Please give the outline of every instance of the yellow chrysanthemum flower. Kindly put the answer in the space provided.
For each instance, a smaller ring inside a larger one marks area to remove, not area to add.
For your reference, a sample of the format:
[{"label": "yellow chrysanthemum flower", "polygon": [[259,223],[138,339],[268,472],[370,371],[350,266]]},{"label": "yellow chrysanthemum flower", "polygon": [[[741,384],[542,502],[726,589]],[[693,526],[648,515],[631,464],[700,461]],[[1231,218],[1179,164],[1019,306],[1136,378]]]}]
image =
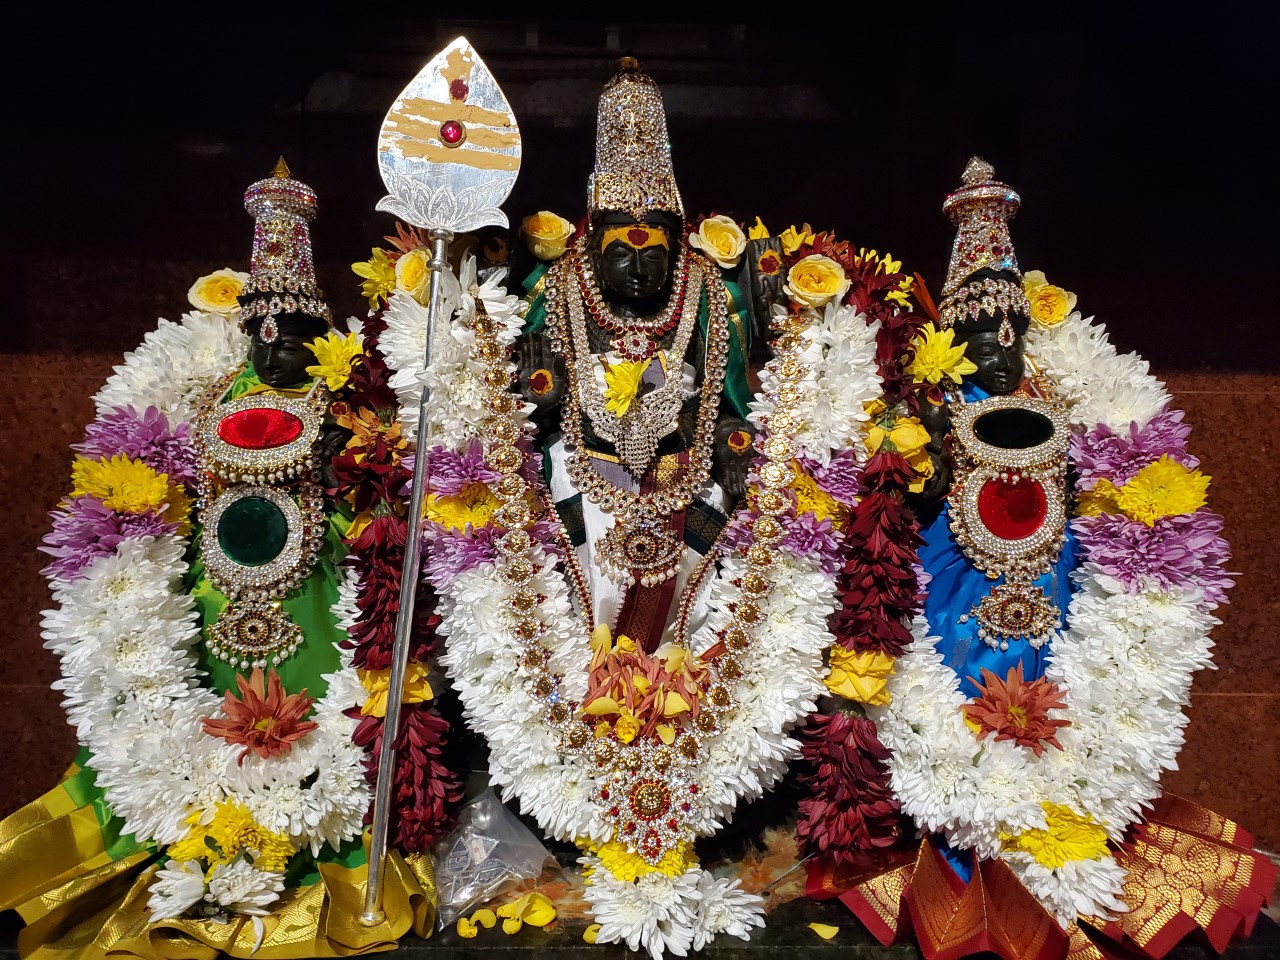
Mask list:
[{"label": "yellow chrysanthemum flower", "polygon": [[1161,517],[1192,513],[1205,504],[1210,477],[1197,470],[1190,469],[1166,455],[1145,467],[1119,489],[1115,499],[1121,511],[1131,518],[1151,527]]},{"label": "yellow chrysanthemum flower", "polygon": [[823,683],[834,693],[851,700],[871,705],[889,705],[890,699],[887,684],[889,677],[894,674],[894,658],[880,651],[865,651],[860,653],[840,646],[833,646],[830,651],[830,670]]},{"label": "yellow chrysanthemum flower", "polygon": [[124,513],[140,514],[149,511],[159,511],[169,501],[170,487],[167,474],[157,474],[155,470],[140,460],[135,460],[121,454],[109,459],[91,460],[81,456],[76,457],[72,465],[73,497],[90,496],[100,499],[108,508]]},{"label": "yellow chrysanthemum flower", "polygon": [[811,475],[797,469],[790,486],[791,490],[795,493],[797,502],[797,514],[811,513],[819,520],[829,520],[837,527],[843,525],[848,517],[848,510],[821,488]]},{"label": "yellow chrysanthemum flower", "polygon": [[370,303],[371,307],[376,309],[380,302],[385,303],[389,295],[396,287],[395,265],[389,260],[385,251],[379,248],[373,248],[371,258],[367,261],[352,263],[351,268],[356,275],[362,278],[361,293]]},{"label": "yellow chrysanthemum flower", "polygon": [[211,866],[229,862],[243,851],[249,852],[254,858],[254,865],[262,870],[282,871],[295,850],[285,835],[268,830],[257,822],[246,807],[234,800],[217,804],[212,818],[208,824],[201,824],[202,815],[198,812],[187,818],[193,826],[187,837],[170,847],[170,856],[181,856],[183,860],[200,860],[208,862]]},{"label": "yellow chrysanthemum flower", "polygon": [[446,496],[430,495],[425,502],[425,515],[427,519],[457,531],[463,531],[469,524],[474,530],[490,524],[494,512],[501,506],[501,502],[484,483],[474,482],[466,484],[458,494]]},{"label": "yellow chrysanthemum flower", "polygon": [[187,537],[192,529],[190,520],[193,507],[193,502],[181,484],[168,484],[167,505],[162,514],[164,521],[178,524],[176,532],[178,536]]},{"label": "yellow chrysanthemum flower", "polygon": [[[385,717],[390,685],[390,669],[382,670],[367,670],[361,669],[357,671],[360,682],[370,694],[361,708],[361,714],[365,716]],[[433,700],[434,693],[429,683],[429,671],[422,662],[408,662],[403,691],[402,703],[418,703]]]},{"label": "yellow chrysanthemum flower", "polygon": [[604,368],[606,409],[618,416],[625,416],[638,393],[643,375],[651,361],[622,361],[614,363],[606,363]]},{"label": "yellow chrysanthemum flower", "polygon": [[926,382],[937,385],[944,377],[959,384],[964,376],[978,371],[976,365],[966,357],[964,345],[953,346],[955,330],[951,329],[939,331],[934,323],[927,324],[912,342],[915,357],[905,370],[917,383]]},{"label": "yellow chrysanthemum flower", "polygon": [[1004,849],[1019,850],[1029,853],[1042,865],[1049,869],[1057,869],[1072,861],[1095,860],[1108,855],[1107,838],[1103,827],[1086,814],[1079,814],[1068,807],[1046,801],[1041,803],[1046,815],[1047,829],[1032,829],[1017,835],[1002,835]]},{"label": "yellow chrysanthemum flower", "polygon": [[779,235],[783,247],[784,253],[789,254],[794,252],[802,246],[813,242],[815,235],[811,225],[806,223],[798,230],[794,225],[790,226]]},{"label": "yellow chrysanthemum flower", "polygon": [[1119,491],[1110,480],[1100,479],[1092,489],[1080,493],[1077,498],[1077,506],[1076,511],[1079,516],[1096,516],[1102,514],[1114,514],[1122,512],[1117,500]]},{"label": "yellow chrysanthemum flower", "polygon": [[317,338],[307,344],[307,348],[316,356],[318,364],[306,367],[306,373],[317,378],[324,378],[329,390],[334,391],[341,389],[348,381],[352,368],[362,358],[363,338],[354,332],[344,335],[331,331],[324,337]]},{"label": "yellow chrysanthemum flower", "polygon": [[623,882],[634,882],[641,877],[651,873],[658,873],[670,877],[676,877],[687,871],[696,861],[692,844],[686,843],[667,851],[657,864],[650,864],[639,854],[628,851],[626,844],[619,841],[609,841],[592,850],[599,858],[603,866],[616,878]]}]

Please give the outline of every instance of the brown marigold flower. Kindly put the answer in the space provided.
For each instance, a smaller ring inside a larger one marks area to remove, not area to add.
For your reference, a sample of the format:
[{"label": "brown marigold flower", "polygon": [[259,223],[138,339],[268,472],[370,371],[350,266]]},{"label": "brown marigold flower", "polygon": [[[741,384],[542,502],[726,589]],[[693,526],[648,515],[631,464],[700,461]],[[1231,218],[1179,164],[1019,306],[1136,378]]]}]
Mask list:
[{"label": "brown marigold flower", "polygon": [[983,683],[978,685],[980,696],[963,707],[967,721],[980,728],[980,736],[995,731],[997,740],[1012,740],[1041,756],[1047,744],[1062,749],[1056,738],[1056,730],[1070,725],[1070,721],[1049,718],[1048,710],[1066,708],[1062,690],[1042,677],[1030,682],[1024,680],[1022,663],[1018,663],[1003,681],[986,668],[982,670]]},{"label": "brown marigold flower", "polygon": [[226,692],[222,707],[227,719],[205,718],[203,728],[206,733],[245,747],[237,760],[240,765],[251,752],[266,759],[287,754],[295,742],[317,727],[315,722],[301,719],[310,711],[313,701],[304,690],[301,694],[286,694],[280,676],[272,669],[265,678],[261,668],[255,668],[248,680],[242,675],[237,677],[240,698],[230,691]]}]

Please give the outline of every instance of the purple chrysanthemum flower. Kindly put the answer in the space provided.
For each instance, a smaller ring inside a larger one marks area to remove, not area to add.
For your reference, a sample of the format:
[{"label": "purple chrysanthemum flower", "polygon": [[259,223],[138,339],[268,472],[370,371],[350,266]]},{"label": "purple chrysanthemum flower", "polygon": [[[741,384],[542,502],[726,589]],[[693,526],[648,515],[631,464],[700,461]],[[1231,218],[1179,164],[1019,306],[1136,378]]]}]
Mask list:
[{"label": "purple chrysanthemum flower", "polygon": [[832,454],[828,465],[824,466],[817,462],[803,457],[799,461],[803,469],[812,476],[819,488],[845,506],[852,506],[856,501],[860,488],[861,467],[853,450],[843,449]]},{"label": "purple chrysanthemum flower", "polygon": [[1124,484],[1143,468],[1166,455],[1192,470],[1199,465],[1199,461],[1185,450],[1191,427],[1183,423],[1183,411],[1165,411],[1153,417],[1142,429],[1131,423],[1127,432],[1116,433],[1102,423],[1084,435],[1072,438],[1071,458],[1079,473],[1081,489],[1092,489],[1100,479],[1107,479],[1117,486]]},{"label": "purple chrysanthemum flower", "polygon": [[187,424],[179,424],[176,429],[171,429],[167,417],[154,406],[148,407],[140,417],[132,406],[117,409],[88,426],[83,442],[71,446],[73,450],[91,459],[104,459],[122,454],[140,460],[158,472],[168,475],[170,482],[178,482],[194,488],[196,480],[196,455]]},{"label": "purple chrysanthemum flower", "polygon": [[[424,526],[427,542],[423,567],[423,577],[437,591],[447,591],[460,575],[486,563],[493,563],[496,559],[496,540],[502,531],[493,525],[459,531],[436,523],[428,522]],[[528,530],[532,540],[545,548],[548,553],[560,558],[562,552],[556,539],[556,526],[551,520],[544,518],[534,523]]]},{"label": "purple chrysanthemum flower", "polygon": [[[478,482],[488,485],[497,481],[501,475],[485,463],[482,443],[478,440],[472,440],[464,452],[459,453],[439,448],[432,448],[428,465],[429,471],[429,492],[439,496],[455,496],[468,484]],[[406,457],[406,465],[412,470],[412,461]]]},{"label": "purple chrysanthemum flower", "polygon": [[83,578],[83,568],[98,557],[112,555],[122,540],[172,533],[177,530],[178,524],[165,522],[153,512],[138,514],[117,513],[104,505],[101,500],[93,497],[81,497],[69,502],[64,508],[50,513],[54,525],[39,549],[56,558],[41,571],[47,578],[67,581]]},{"label": "purple chrysanthemum flower", "polygon": [[1100,572],[1119,580],[1131,593],[1152,585],[1164,589],[1175,587],[1203,589],[1207,603],[1215,606],[1227,602],[1226,590],[1234,585],[1233,575],[1224,569],[1230,558],[1229,544],[1222,537],[1223,519],[1215,514],[1202,510],[1196,513],[1161,518],[1151,527],[1120,515],[1103,515],[1076,518],[1072,522],[1088,561],[1097,566]]},{"label": "purple chrysanthemum flower", "polygon": [[842,547],[842,537],[836,532],[830,519],[819,519],[813,514],[807,512],[784,522],[787,534],[778,544],[779,548],[789,551],[799,557],[816,560],[827,575],[834,575],[843,564]]},{"label": "purple chrysanthemum flower", "polygon": [[428,522],[425,527],[427,541],[424,565],[424,577],[439,593],[447,590],[460,575],[486,563],[493,563],[496,558],[495,535],[496,531],[493,526],[456,531],[438,524]]}]

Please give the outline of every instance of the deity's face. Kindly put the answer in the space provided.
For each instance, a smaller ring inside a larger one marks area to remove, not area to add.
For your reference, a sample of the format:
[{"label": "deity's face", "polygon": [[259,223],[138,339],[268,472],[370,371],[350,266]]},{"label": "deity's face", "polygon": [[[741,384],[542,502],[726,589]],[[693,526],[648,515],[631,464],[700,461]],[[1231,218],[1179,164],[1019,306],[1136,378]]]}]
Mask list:
[{"label": "deity's face", "polygon": [[1007,394],[1016,389],[1024,379],[1024,344],[1022,336],[1015,335],[1013,343],[1007,347],[1000,344],[998,333],[993,331],[970,334],[965,343],[965,356],[978,367],[976,372],[966,376],[966,380],[979,386],[991,394]]},{"label": "deity's face", "polygon": [[249,358],[259,378],[268,385],[277,388],[291,387],[309,379],[305,368],[316,364],[316,356],[305,346],[315,338],[315,333],[287,332],[282,329],[271,343],[265,343],[256,333],[251,340]]},{"label": "deity's face", "polygon": [[660,214],[647,215],[642,222],[625,215],[607,214],[596,227],[593,245],[597,263],[597,274],[603,292],[607,299],[640,302],[657,298],[667,286],[670,278],[671,246],[676,240],[666,218]]}]

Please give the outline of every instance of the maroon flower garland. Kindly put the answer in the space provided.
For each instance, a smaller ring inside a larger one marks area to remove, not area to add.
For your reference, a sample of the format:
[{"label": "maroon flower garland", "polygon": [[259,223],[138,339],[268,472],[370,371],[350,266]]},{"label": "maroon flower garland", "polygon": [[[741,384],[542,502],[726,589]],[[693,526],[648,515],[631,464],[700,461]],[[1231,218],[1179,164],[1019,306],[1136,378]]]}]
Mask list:
[{"label": "maroon flower garland", "polygon": [[[344,449],[331,460],[337,486],[327,492],[346,499],[368,523],[346,542],[350,551],[345,563],[356,572],[359,584],[356,599],[359,617],[349,631],[354,667],[363,670],[388,670],[391,664],[407,526],[402,492],[412,476],[404,461],[406,445],[398,430],[398,402],[389,382],[390,373],[376,343],[386,326],[378,312],[365,320],[363,354],[352,367],[346,410],[338,411],[341,424],[359,427]],[[396,751],[390,833],[395,846],[405,853],[424,851],[451,826],[463,796],[463,781],[458,771],[446,761],[450,724],[440,713],[434,698],[424,702],[403,703],[400,733],[393,746]],[[415,604],[415,621],[409,663],[430,664],[437,651],[435,597],[427,588],[421,588]],[[385,732],[384,716],[363,715],[357,706],[346,712],[360,721],[352,740],[367,752],[365,767],[370,784],[375,783]]]},{"label": "maroon flower garland", "polygon": [[[802,854],[807,856],[810,894],[828,896],[840,886],[839,875],[871,865],[903,838],[903,821],[889,782],[888,753],[859,705],[848,701],[830,712],[814,714],[800,733],[803,765],[799,778],[809,793],[798,805],[797,840]],[[861,497],[845,530],[844,563],[838,578],[840,607],[832,617],[831,630],[840,646],[858,653],[877,652],[896,657],[911,642],[910,623],[922,604],[915,564],[920,539],[918,522],[904,498],[916,472],[898,452],[882,449],[871,457],[861,473]],[[904,401],[910,414],[916,413],[925,393],[903,369],[910,362],[911,342],[930,317],[894,304],[887,296],[900,288],[909,276],[887,266],[887,259],[855,251],[825,232],[787,257],[787,265],[815,252],[839,262],[852,282],[845,301],[880,323],[877,339],[877,365],[887,405]],[[929,309],[932,304],[917,274],[911,292]]]}]

